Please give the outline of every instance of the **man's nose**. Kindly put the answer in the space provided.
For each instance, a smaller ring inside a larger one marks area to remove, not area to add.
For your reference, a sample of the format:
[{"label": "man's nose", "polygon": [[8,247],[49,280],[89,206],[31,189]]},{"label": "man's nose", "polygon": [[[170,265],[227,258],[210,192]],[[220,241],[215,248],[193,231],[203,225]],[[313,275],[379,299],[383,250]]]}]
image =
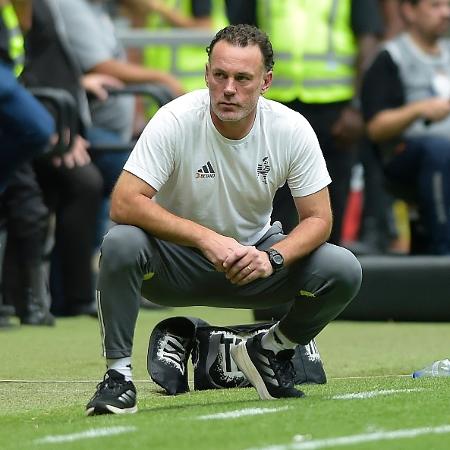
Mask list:
[{"label": "man's nose", "polygon": [[228,78],[226,82],[224,90],[225,94],[230,95],[234,94],[236,91],[234,78]]}]

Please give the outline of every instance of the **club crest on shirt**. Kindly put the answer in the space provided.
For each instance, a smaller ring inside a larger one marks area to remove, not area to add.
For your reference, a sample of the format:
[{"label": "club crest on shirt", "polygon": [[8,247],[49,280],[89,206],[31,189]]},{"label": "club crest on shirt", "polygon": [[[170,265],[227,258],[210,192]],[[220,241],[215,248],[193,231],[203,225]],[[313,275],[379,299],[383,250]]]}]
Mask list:
[{"label": "club crest on shirt", "polygon": [[267,184],[267,176],[268,174],[271,169],[268,160],[268,156],[267,156],[262,159],[262,162],[257,165],[257,179],[261,179],[264,184]]}]

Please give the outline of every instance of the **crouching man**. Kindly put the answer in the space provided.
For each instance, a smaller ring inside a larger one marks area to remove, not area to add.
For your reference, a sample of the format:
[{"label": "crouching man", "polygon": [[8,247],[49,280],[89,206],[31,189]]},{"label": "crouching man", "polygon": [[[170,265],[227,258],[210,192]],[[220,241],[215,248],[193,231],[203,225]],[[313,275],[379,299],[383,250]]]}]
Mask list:
[{"label": "crouching man", "polygon": [[[139,309],[141,295],[157,303],[175,306],[204,305],[235,308],[263,308],[293,301],[291,310],[265,334],[259,334],[236,347],[231,353],[237,365],[257,390],[262,399],[304,396],[295,386],[291,360],[296,344],[306,344],[343,310],[358,292],[361,282],[361,267],[355,256],[345,249],[326,243],[332,226],[332,216],[327,186],[331,181],[316,136],[307,121],[299,114],[278,103],[262,98],[272,82],[273,50],[266,34],[249,25],[227,26],[218,32],[207,49],[208,57],[205,76],[207,89],[189,93],[162,107],[150,121],[131,154],[113,194],[111,216],[118,224],[109,231],[103,243],[98,289],[99,315],[108,371],[87,406],[87,415],[107,413],[132,413],[137,411],[136,392],[131,373],[131,357],[134,331]],[[299,214],[299,225],[285,236],[279,223],[269,223],[275,191],[287,181]]]}]

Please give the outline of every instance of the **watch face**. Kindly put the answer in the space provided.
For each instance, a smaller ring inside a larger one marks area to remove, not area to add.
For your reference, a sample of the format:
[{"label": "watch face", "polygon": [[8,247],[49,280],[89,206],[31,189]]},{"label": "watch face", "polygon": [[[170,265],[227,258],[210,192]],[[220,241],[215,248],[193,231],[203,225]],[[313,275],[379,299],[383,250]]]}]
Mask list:
[{"label": "watch face", "polygon": [[273,254],[272,257],[273,262],[277,265],[282,265],[283,263],[283,257],[279,254]]},{"label": "watch face", "polygon": [[271,249],[267,252],[269,253],[269,258],[272,266],[275,271],[281,270],[283,266],[284,262],[284,259],[282,255],[277,251],[273,249]]}]

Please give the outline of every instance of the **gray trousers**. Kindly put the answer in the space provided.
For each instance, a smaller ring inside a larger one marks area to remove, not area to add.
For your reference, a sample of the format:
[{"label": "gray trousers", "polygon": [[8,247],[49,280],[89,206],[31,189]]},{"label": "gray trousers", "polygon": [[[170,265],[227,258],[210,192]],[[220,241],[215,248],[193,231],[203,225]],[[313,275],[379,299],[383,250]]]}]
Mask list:
[{"label": "gray trousers", "polygon": [[[103,341],[104,355],[108,358],[119,358],[131,355],[135,326],[139,310],[141,296],[161,305],[180,306],[207,305],[205,306],[255,309],[268,308],[285,303],[292,303],[290,309],[280,322],[280,329],[290,340],[305,345],[313,338],[349,304],[359,290],[362,278],[361,266],[353,254],[346,249],[326,243],[307,256],[267,278],[256,280],[244,286],[233,285],[226,278],[224,273],[217,272],[214,267],[198,250],[158,239],[136,227],[127,225],[116,225],[106,235],[102,245],[97,296]],[[267,233],[255,246],[263,251],[285,237],[279,223],[275,222]]]}]

